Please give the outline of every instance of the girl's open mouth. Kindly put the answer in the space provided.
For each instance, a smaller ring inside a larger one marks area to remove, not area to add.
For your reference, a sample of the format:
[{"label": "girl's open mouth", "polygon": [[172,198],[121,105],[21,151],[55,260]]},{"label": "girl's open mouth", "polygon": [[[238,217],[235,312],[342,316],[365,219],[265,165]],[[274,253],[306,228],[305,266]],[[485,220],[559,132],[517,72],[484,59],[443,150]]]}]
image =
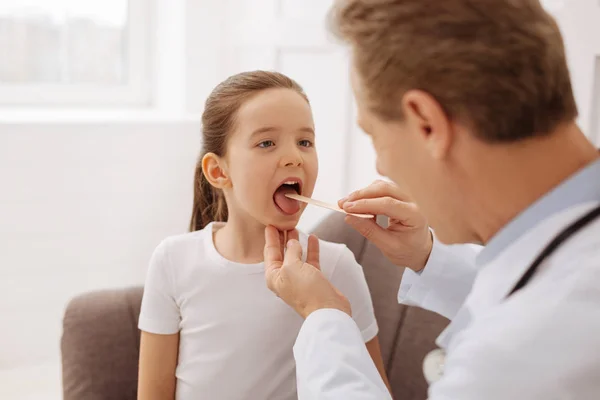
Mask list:
[{"label": "girl's open mouth", "polygon": [[278,187],[273,196],[273,199],[276,206],[281,212],[287,215],[292,215],[296,213],[300,210],[300,205],[298,201],[285,197],[289,193],[294,193],[301,194],[301,181],[296,179],[288,179]]}]

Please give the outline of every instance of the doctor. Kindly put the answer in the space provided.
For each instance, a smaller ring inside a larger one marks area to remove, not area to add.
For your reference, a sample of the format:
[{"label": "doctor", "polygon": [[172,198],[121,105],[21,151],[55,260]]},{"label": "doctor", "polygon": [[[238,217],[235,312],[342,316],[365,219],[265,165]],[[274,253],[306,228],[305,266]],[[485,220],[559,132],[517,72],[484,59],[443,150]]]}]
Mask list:
[{"label": "doctor", "polygon": [[[575,123],[577,112],[560,32],[556,24],[536,0],[441,0],[339,0],[332,15],[335,32],[352,47],[352,82],[362,128],[372,137],[379,171],[397,184],[379,182],[339,202],[348,211],[388,215],[391,223],[388,229],[350,217],[348,222],[376,244],[393,262],[406,267],[398,299],[435,311],[453,320],[437,341],[441,350],[426,361],[430,400],[600,399],[600,160],[597,152]],[[266,231],[266,278],[268,287],[306,319],[293,349],[297,364],[298,389],[300,399],[390,399],[390,395],[369,356],[351,316],[351,305],[323,276],[316,265],[303,264],[300,244],[291,239],[283,258],[278,232],[270,226]],[[450,246],[469,243],[486,245],[474,261],[475,251],[467,246]]]}]

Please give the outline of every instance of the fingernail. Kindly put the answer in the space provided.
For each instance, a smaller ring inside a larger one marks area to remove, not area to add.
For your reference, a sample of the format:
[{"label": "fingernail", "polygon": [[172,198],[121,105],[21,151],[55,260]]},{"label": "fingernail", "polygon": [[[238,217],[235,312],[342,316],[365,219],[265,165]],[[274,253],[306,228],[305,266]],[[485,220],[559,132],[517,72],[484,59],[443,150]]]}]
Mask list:
[{"label": "fingernail", "polygon": [[339,202],[344,203],[346,200],[347,202],[348,196],[346,196],[339,200]]},{"label": "fingernail", "polygon": [[350,209],[354,207],[355,205],[355,203],[353,202],[348,202],[344,204],[344,209]]}]

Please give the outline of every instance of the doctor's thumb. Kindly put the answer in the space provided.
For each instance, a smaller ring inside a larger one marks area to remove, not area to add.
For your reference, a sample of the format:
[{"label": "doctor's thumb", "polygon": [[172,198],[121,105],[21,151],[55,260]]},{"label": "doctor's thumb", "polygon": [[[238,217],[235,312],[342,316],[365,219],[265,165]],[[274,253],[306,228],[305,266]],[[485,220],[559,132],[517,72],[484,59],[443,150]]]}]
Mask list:
[{"label": "doctor's thumb", "polygon": [[300,244],[297,240],[293,239],[287,242],[285,254],[283,264],[284,267],[295,263],[302,260],[302,248]]}]

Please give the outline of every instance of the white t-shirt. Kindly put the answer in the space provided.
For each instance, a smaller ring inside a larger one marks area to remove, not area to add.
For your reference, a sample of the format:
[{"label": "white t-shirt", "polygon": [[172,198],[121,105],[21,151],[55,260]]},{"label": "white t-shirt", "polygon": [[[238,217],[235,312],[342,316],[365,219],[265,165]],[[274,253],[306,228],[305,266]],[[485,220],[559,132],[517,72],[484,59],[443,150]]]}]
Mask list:
[{"label": "white t-shirt", "polygon": [[[153,254],[147,275],[138,326],[143,331],[159,334],[180,333],[178,364],[176,370],[177,385],[176,398],[182,400],[203,398],[214,400],[256,399],[297,399],[293,346],[303,321],[301,317],[266,287],[263,264],[239,264],[227,260],[216,251],[212,235],[214,223],[202,230],[168,238],[162,241]],[[323,274],[350,300],[353,317],[366,343],[376,336],[378,329],[369,292],[361,266],[356,261],[352,253],[345,245],[320,241],[320,262]],[[300,242],[306,253],[307,235],[300,233]]]}]

